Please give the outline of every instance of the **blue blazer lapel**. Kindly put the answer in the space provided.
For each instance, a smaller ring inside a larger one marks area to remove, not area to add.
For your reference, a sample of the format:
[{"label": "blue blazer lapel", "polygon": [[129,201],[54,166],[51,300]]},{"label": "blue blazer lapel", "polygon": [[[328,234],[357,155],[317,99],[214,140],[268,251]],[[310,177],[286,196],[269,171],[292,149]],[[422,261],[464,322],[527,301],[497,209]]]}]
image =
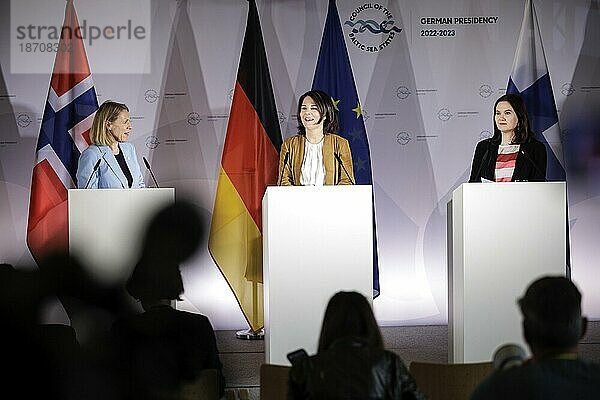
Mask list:
[{"label": "blue blazer lapel", "polygon": [[114,174],[112,174],[112,178],[119,182],[123,188],[127,188],[127,180],[120,167],[115,157],[112,152],[108,146],[102,146],[101,150],[103,154],[103,158],[109,166],[109,170],[110,168]]}]

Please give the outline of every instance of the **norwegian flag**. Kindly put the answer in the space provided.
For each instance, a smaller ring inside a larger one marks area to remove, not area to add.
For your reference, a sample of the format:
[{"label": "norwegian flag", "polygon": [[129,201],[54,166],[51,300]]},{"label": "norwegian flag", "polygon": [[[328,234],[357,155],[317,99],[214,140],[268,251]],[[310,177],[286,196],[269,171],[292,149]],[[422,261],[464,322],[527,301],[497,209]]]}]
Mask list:
[{"label": "norwegian flag", "polygon": [[42,122],[36,148],[36,158],[32,176],[27,233],[27,243],[32,255],[37,262],[49,251],[68,251],[68,188],[76,188],[76,173],[80,153],[90,145],[89,133],[98,104],[84,45],[79,33],[79,25],[73,0],[67,0],[61,38],[56,56]]}]

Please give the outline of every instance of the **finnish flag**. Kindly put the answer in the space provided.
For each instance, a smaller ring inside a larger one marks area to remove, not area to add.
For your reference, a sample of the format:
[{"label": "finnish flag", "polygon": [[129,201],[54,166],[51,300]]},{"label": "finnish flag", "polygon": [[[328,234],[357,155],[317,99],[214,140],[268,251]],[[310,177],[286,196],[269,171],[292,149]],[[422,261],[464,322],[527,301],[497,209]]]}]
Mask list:
[{"label": "finnish flag", "polygon": [[539,27],[534,5],[532,0],[526,0],[523,19],[512,69],[507,88],[507,93],[513,93],[520,94],[525,102],[532,129],[535,133],[538,140],[546,145],[548,156],[547,175],[548,181],[566,181],[566,176],[558,116]]}]

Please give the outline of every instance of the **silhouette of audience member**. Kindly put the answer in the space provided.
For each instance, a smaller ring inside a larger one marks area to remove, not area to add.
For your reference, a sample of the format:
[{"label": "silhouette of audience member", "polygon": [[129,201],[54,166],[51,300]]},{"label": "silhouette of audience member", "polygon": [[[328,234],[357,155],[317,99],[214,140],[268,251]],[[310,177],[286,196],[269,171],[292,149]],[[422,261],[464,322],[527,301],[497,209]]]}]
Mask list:
[{"label": "silhouette of audience member", "polygon": [[371,308],[365,297],[356,292],[338,292],[330,300],[326,309],[319,340],[318,351],[316,355],[295,360],[290,371],[288,399],[425,399],[408,370],[398,355],[383,348],[382,338]]},{"label": "silhouette of audience member", "polygon": [[193,205],[182,201],[161,210],[150,222],[143,244],[142,255],[126,285],[126,289],[132,297],[141,302],[144,312],[120,318],[113,326],[113,336],[120,354],[124,379],[124,390],[126,398],[147,399],[166,398],[180,390],[183,385],[196,379],[203,369],[217,369],[220,395],[224,393],[224,380],[213,328],[207,317],[203,315],[175,310],[172,305],[184,291],[179,265],[195,253],[205,233],[203,222]]},{"label": "silhouette of audience member", "polygon": [[[37,271],[18,271],[11,265],[3,263],[0,267],[0,317],[3,325],[0,331],[0,353],[2,357],[3,368],[2,377],[2,393],[18,393],[21,398],[34,398],[45,395],[39,386],[43,386],[48,392],[48,399],[59,399],[59,385],[56,380],[57,376],[53,376],[55,364],[37,339],[36,331],[39,306],[44,296],[41,279]],[[33,386],[29,384],[32,379],[37,383]],[[27,292],[28,296],[22,294]]]},{"label": "silhouette of audience member", "polygon": [[[96,332],[96,337],[80,345],[73,326],[57,324],[41,324],[43,306],[48,299],[58,297],[64,304],[77,302],[81,311],[93,315],[93,308],[102,309],[114,319],[114,312],[121,307],[116,291],[98,284],[87,274],[78,260],[66,254],[52,253],[40,260],[38,269],[17,269],[7,264],[0,265],[0,318],[2,325],[0,332],[0,352],[4,364],[2,389],[5,394],[17,393],[19,398],[74,399],[118,398],[117,388],[110,370],[110,353],[103,355],[101,360],[95,357],[103,351],[95,347],[101,342],[99,330],[94,326],[89,327],[89,332]],[[89,324],[96,325],[93,317],[87,320]]]},{"label": "silhouette of audience member", "polygon": [[524,338],[532,352],[532,358],[521,365],[503,370],[496,370],[477,387],[471,397],[472,400],[485,399],[489,400],[498,399],[576,399],[583,400],[600,398],[600,365],[578,358],[578,343],[585,333],[588,320],[581,314],[581,294],[575,285],[567,278],[547,276],[534,281],[527,289],[524,295],[518,302],[522,316],[522,327]]}]

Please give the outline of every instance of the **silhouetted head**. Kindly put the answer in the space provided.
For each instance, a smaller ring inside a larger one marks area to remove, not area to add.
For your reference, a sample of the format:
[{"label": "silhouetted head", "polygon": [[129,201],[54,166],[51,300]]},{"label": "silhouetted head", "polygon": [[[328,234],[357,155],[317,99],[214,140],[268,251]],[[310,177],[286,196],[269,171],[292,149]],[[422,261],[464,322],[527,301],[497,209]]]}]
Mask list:
[{"label": "silhouetted head", "polygon": [[524,296],[518,302],[523,318],[522,322],[524,337],[534,353],[536,349],[565,349],[575,347],[585,332],[586,320],[581,313],[581,294],[575,285],[565,277],[546,276],[534,281],[527,289]]},{"label": "silhouetted head", "polygon": [[349,336],[364,338],[370,347],[383,348],[383,341],[370,304],[364,296],[356,292],[346,292],[342,291],[337,293],[330,299],[325,312],[319,341],[318,352],[326,350],[335,341],[340,338]]},{"label": "silhouetted head", "polygon": [[143,243],[142,255],[125,287],[132,297],[141,300],[178,299],[183,292],[183,286],[179,264],[193,255],[197,250],[203,238],[205,231],[203,220],[193,204],[183,201],[179,201],[166,207],[158,212],[150,222]]}]

